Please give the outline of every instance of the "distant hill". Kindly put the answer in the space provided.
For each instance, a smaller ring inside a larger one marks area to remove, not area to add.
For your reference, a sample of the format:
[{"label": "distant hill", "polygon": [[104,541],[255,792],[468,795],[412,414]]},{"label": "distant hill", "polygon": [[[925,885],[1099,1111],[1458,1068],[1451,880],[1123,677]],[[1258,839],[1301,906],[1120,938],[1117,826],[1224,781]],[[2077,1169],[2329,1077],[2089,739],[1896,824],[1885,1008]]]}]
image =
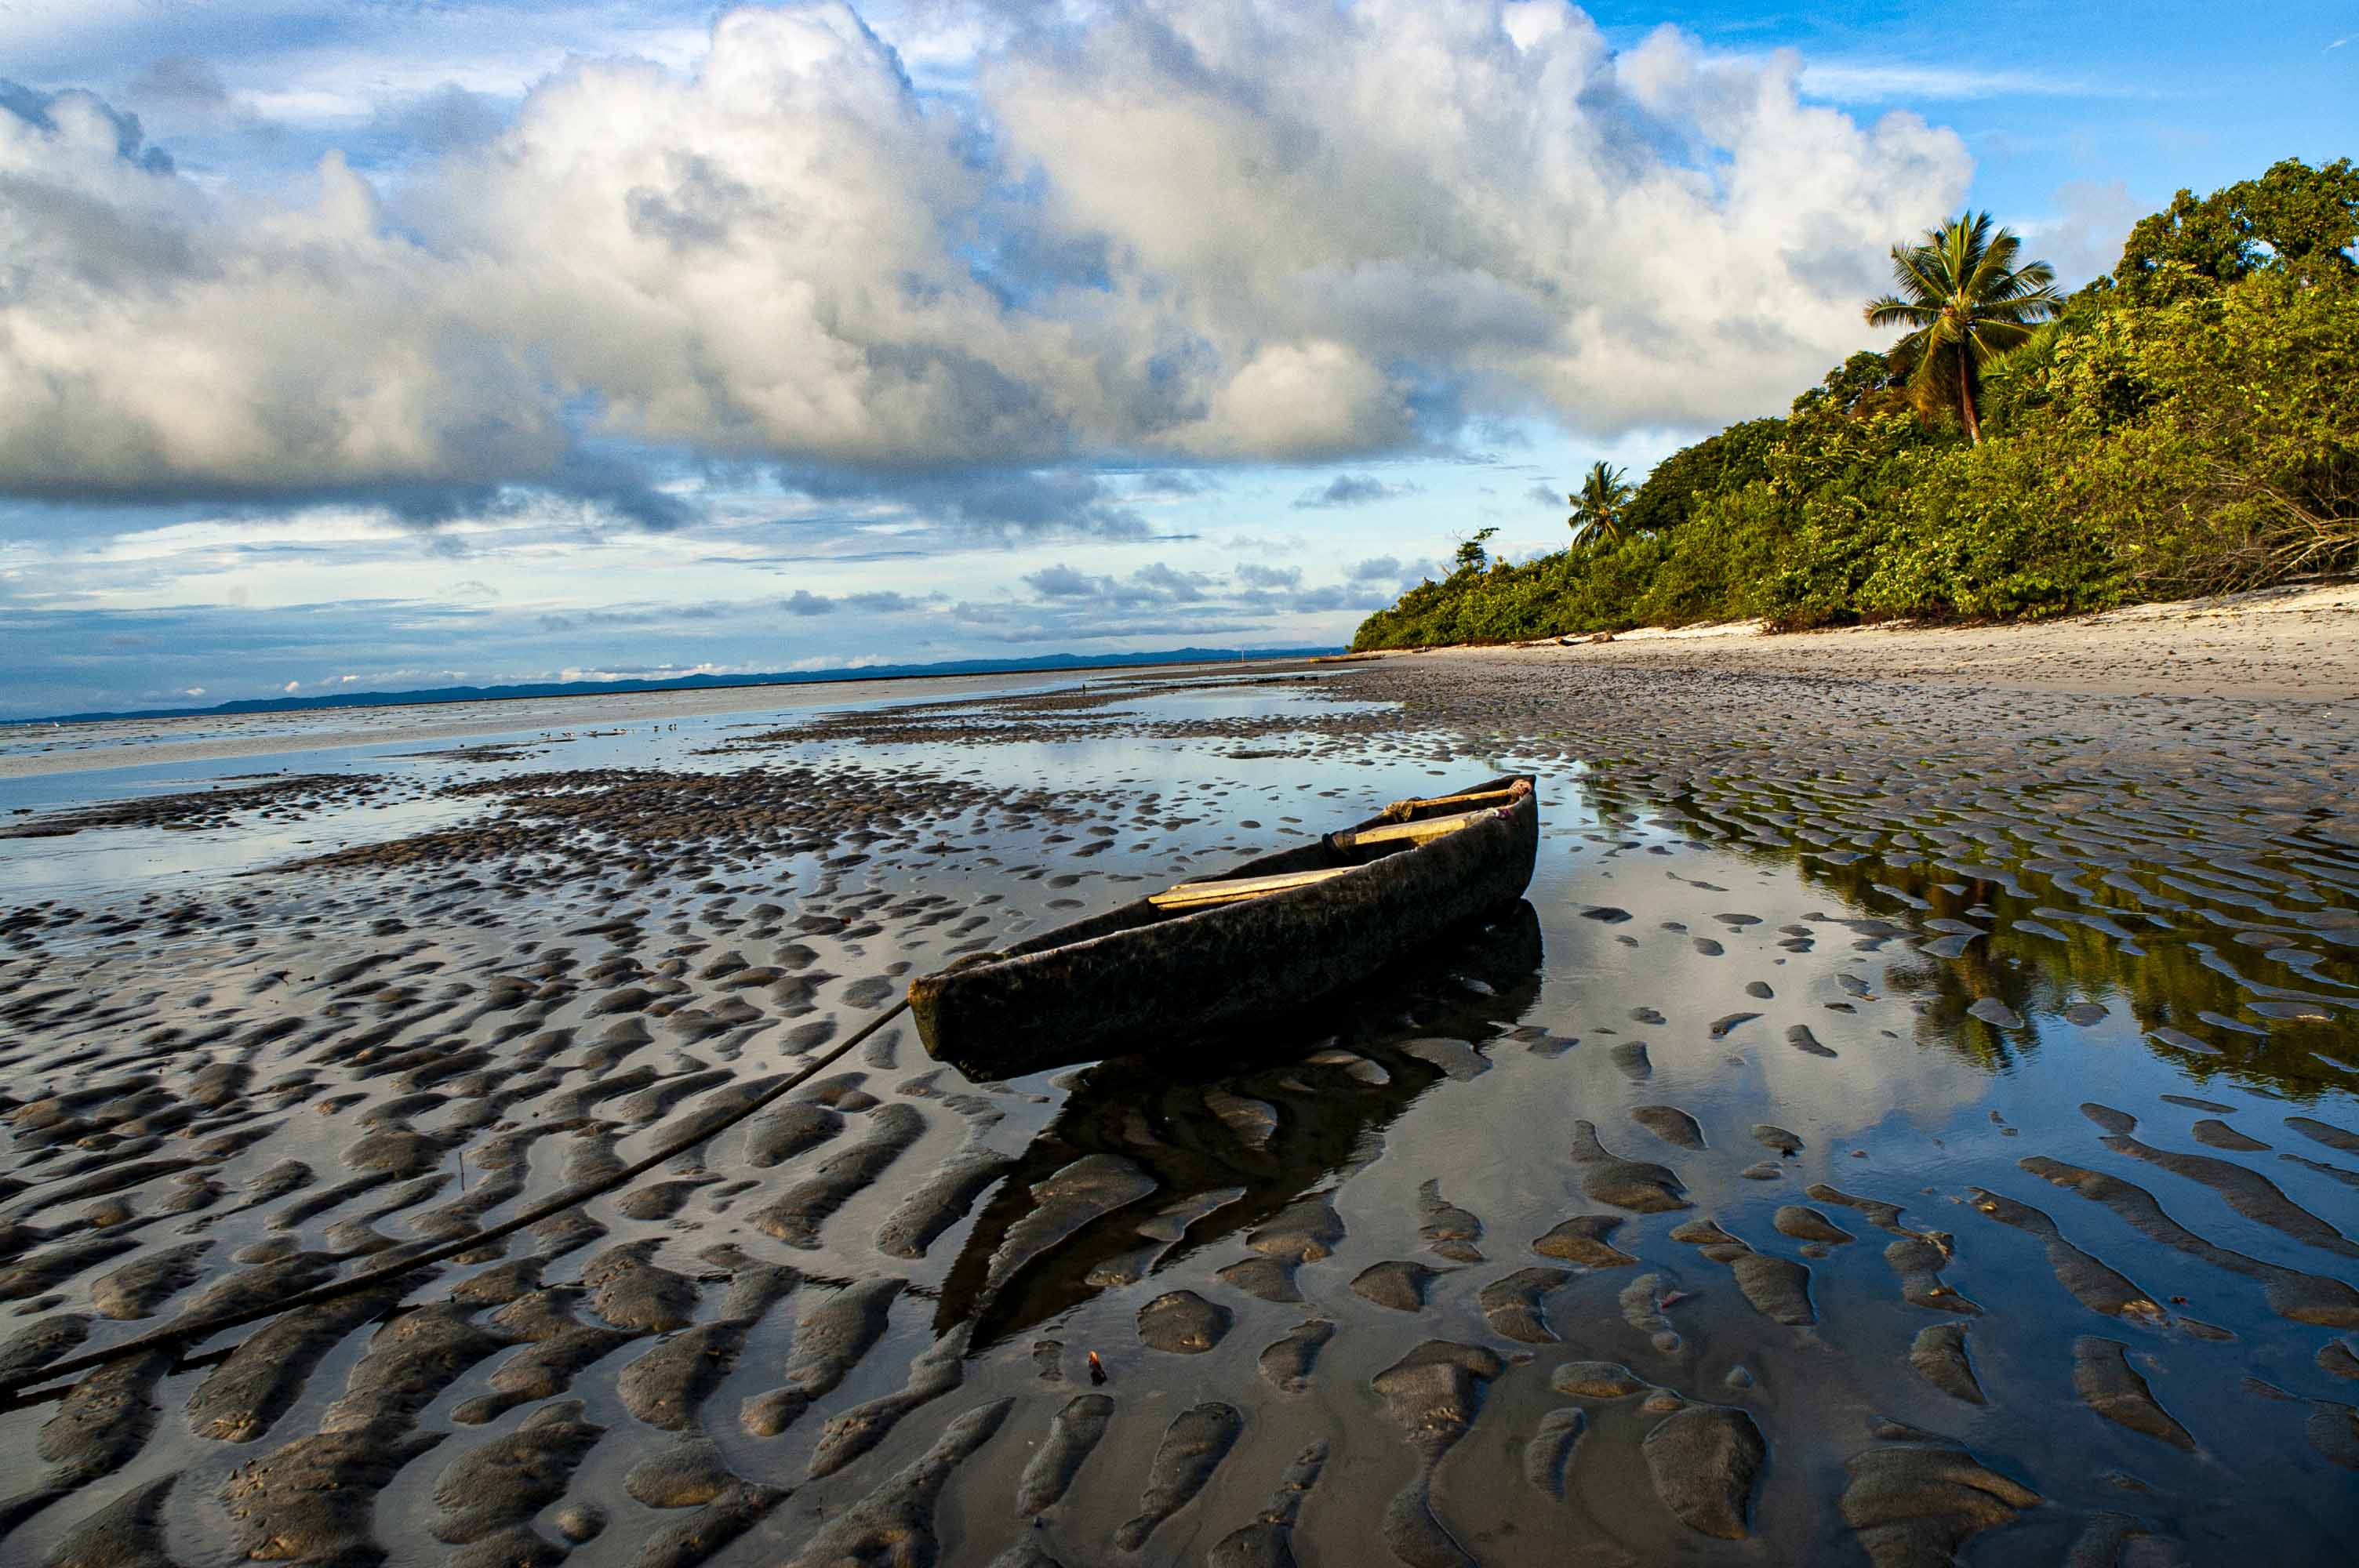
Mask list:
[{"label": "distant hill", "polygon": [[234,715],[440,703],[897,679],[962,675],[1044,673],[1311,656],[1343,652],[1338,646],[1259,649],[1188,648],[1120,654],[1056,654],[1027,658],[957,660],[930,663],[737,675],[693,675],[679,677],[533,683],[245,699],[205,707],[62,714],[30,719],[0,720],[0,726]]}]

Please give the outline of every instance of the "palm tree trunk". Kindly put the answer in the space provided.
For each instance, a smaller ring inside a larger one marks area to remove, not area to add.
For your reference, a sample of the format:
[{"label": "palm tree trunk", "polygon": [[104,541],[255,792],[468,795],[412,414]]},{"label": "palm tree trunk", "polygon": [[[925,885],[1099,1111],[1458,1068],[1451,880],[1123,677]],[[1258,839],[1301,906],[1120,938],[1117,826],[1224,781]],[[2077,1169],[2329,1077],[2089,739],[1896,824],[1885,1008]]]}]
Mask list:
[{"label": "palm tree trunk", "polygon": [[1979,446],[1981,438],[1970,373],[1971,355],[1966,345],[1962,343],[1959,348],[1959,388],[1962,416],[1972,444]]}]

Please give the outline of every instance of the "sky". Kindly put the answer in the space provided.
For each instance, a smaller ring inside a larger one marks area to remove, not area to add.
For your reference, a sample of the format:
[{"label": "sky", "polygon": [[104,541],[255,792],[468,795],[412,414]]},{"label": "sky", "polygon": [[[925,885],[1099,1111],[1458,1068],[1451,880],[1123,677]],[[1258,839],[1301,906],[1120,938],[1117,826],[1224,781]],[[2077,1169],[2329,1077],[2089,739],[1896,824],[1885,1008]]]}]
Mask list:
[{"label": "sky", "polygon": [[1517,558],[1566,539],[1564,493],[1594,460],[1644,470],[1724,423],[1774,412],[1875,334],[1860,319],[1895,243],[1965,207],[1991,210],[2074,286],[2107,269],[2138,215],[2296,156],[2318,163],[2359,150],[2359,4],[2119,7],[1990,0],[1962,36],[1951,15],[1880,0],[1843,7],[1421,0],[903,0],[733,8],[586,0],[17,0],[0,7],[0,718],[349,690],[1208,646],[1332,645],[1481,527]]}]

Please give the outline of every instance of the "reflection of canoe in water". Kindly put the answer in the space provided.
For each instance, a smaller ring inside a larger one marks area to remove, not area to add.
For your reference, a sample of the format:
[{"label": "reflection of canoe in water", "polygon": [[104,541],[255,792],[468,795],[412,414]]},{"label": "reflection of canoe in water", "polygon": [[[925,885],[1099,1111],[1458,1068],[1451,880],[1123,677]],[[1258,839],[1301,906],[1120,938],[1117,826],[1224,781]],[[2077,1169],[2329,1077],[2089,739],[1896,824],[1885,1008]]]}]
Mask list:
[{"label": "reflection of canoe in water", "polygon": [[1389,1124],[1444,1078],[1444,1069],[1421,1049],[1439,1040],[1475,1042],[1491,1054],[1567,1044],[1517,1022],[1538,1000],[1543,959],[1538,919],[1523,902],[1433,948],[1319,1015],[1204,1041],[1179,1064],[1140,1058],[1109,1059],[1077,1075],[1068,1100],[1006,1171],[943,1282],[935,1329],[967,1324],[978,1348],[1062,1314],[1079,1303],[1252,1232],[1308,1196],[1329,1190],[1379,1154]]},{"label": "reflection of canoe in water", "polygon": [[1534,870],[1539,819],[1531,778],[1508,775],[1444,797],[1395,803],[1385,814],[1313,842],[1247,861],[1218,880],[1193,881],[1023,941],[995,955],[918,979],[908,990],[913,1013],[929,1053],[976,1078],[999,1078],[1155,1048],[1297,1008],[1364,981],[1416,950],[1519,899]]}]

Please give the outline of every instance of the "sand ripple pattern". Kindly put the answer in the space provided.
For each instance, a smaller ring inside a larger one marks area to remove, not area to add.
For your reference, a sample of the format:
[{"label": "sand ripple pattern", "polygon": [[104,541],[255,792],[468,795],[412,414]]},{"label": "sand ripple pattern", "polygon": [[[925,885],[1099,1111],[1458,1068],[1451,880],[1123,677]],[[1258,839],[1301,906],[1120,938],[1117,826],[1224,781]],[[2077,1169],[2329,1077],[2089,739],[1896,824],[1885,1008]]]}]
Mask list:
[{"label": "sand ripple pattern", "polygon": [[2342,709],[1597,665],[1578,683],[1509,661],[1394,661],[1328,671],[1111,681],[1045,697],[951,700],[704,730],[634,765],[564,769],[557,748],[523,741],[14,817],[11,847],[184,841],[221,849],[212,867],[0,911],[0,1377],[402,1260],[725,1118],[890,1001],[912,974],[1364,813],[1369,802],[1512,765],[1539,773],[1549,830],[1530,902],[1247,1053],[971,1084],[889,1028],[810,1084],[625,1191],[380,1290],[171,1354],[126,1359],[0,1411],[0,1438],[26,1457],[0,1507],[0,1561],[63,1565],[215,1562],[701,1564],[1368,1561],[1371,1564],[1807,1561],[1842,1546],[1867,1562],[2218,1560],[2265,1531],[2282,1563],[2344,1561],[2358,1537],[2359,830],[2349,803],[2359,720]]}]

